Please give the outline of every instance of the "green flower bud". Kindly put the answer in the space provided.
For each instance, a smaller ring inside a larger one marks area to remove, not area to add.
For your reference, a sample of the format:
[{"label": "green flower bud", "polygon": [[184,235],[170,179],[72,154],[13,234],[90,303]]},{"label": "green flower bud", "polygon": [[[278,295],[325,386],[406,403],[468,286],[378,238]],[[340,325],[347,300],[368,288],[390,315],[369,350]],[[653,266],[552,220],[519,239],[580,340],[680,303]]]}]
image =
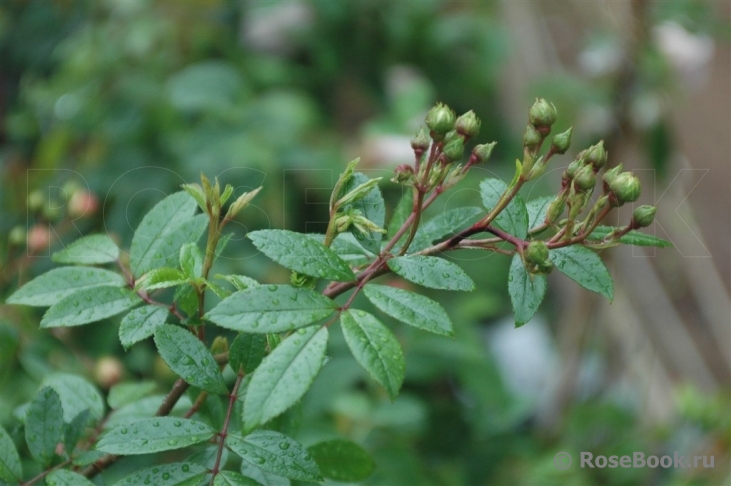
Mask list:
[{"label": "green flower bud", "polygon": [[619,164],[619,165],[611,169],[606,171],[603,176],[603,179],[605,183],[605,190],[608,191],[610,186],[612,182],[616,177],[617,175],[621,173],[623,168],[623,164]]},{"label": "green flower bud", "polygon": [[393,182],[401,184],[404,184],[413,182],[414,176],[414,168],[407,164],[401,164],[396,167],[394,171],[394,176],[392,179]]},{"label": "green flower bud", "polygon": [[552,140],[552,148],[555,153],[559,154],[563,154],[569,149],[573,126],[566,131],[561,133],[554,136]]},{"label": "green flower bud", "polygon": [[224,336],[217,336],[214,340],[211,346],[211,353],[215,355],[225,353],[229,351],[229,344],[227,338]]},{"label": "green flower bud", "polygon": [[607,163],[608,154],[603,145],[604,144],[603,140],[597,144],[589,148],[586,153],[586,159],[588,163],[594,166],[596,170],[601,169]]},{"label": "green flower bud", "polygon": [[655,206],[643,205],[636,208],[633,213],[632,222],[632,226],[635,228],[641,228],[649,226],[653,222],[656,211],[657,208]]},{"label": "green flower bud", "polygon": [[45,204],[46,200],[42,191],[40,190],[34,190],[29,193],[27,200],[27,206],[29,211],[34,212],[41,210]]},{"label": "green flower bud", "polygon": [[530,109],[529,117],[530,123],[544,135],[547,135],[550,131],[550,126],[554,124],[557,118],[557,111],[554,105],[542,98],[538,98]]},{"label": "green flower bud", "polygon": [[480,130],[481,122],[472,110],[471,110],[457,118],[456,123],[456,131],[466,138],[471,138],[477,136]]},{"label": "green flower bud", "polygon": [[419,132],[411,140],[411,145],[414,150],[422,152],[428,149],[431,142],[430,138],[424,129],[420,128]]},{"label": "green flower bud", "polygon": [[8,240],[11,245],[19,246],[25,244],[26,240],[26,229],[21,226],[16,226],[10,230],[8,237]]},{"label": "green flower bud", "polygon": [[572,179],[574,178],[577,171],[581,168],[585,166],[583,159],[579,158],[571,162],[566,170],[566,174],[567,178]]},{"label": "green flower bud", "polygon": [[545,222],[551,224],[558,220],[563,213],[565,208],[565,203],[567,196],[566,192],[563,192],[558,196],[550,203],[547,211],[546,216]]},{"label": "green flower bud", "polygon": [[596,175],[594,171],[592,166],[588,165],[584,165],[575,172],[573,179],[573,183],[576,188],[581,191],[588,191],[594,188],[596,181]]},{"label": "green flower bud", "polygon": [[537,148],[541,142],[543,137],[533,125],[529,124],[526,127],[523,137],[523,144],[527,149],[533,150]]},{"label": "green flower bud", "polygon": [[549,258],[549,251],[545,241],[535,240],[530,242],[525,251],[524,254],[526,266],[530,273],[535,273],[546,274],[551,272],[553,268],[553,264]]},{"label": "green flower bud", "polygon": [[[44,218],[48,221],[55,221],[59,220],[62,215],[61,207],[53,206],[49,204],[43,208],[42,213]],[[50,202],[55,203],[54,200]]]},{"label": "green flower bud", "polygon": [[425,122],[428,128],[430,129],[432,138],[437,141],[443,140],[445,134],[454,129],[456,118],[456,113],[447,106],[442,103],[439,103],[430,109],[426,117]]},{"label": "green flower bud", "polygon": [[619,206],[628,202],[634,202],[639,198],[641,191],[641,187],[639,179],[633,174],[629,172],[622,172],[613,179],[609,184],[614,198],[609,197],[613,205]]},{"label": "green flower bud", "polygon": [[493,150],[497,143],[498,142],[493,142],[488,144],[481,144],[474,147],[472,154],[475,158],[478,164],[486,163],[490,158]]},{"label": "green flower bud", "polygon": [[458,139],[463,140],[463,138],[456,130],[452,130],[448,132],[447,132],[445,136],[444,137],[443,142],[445,145],[453,141]]},{"label": "green flower bud", "polygon": [[460,137],[449,142],[444,146],[443,153],[449,162],[452,162],[461,159],[464,153],[464,140]]}]

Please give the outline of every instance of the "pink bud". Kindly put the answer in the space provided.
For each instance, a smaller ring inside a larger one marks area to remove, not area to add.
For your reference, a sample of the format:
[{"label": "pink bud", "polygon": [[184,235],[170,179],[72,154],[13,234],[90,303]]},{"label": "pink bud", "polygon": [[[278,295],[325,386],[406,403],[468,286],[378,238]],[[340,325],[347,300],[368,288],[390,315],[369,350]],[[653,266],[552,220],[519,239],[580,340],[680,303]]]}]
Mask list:
[{"label": "pink bud", "polygon": [[99,207],[99,202],[97,196],[84,190],[79,190],[73,194],[69,202],[68,213],[71,218],[78,218],[86,216],[91,216],[96,213]]},{"label": "pink bud", "polygon": [[50,233],[48,227],[43,225],[37,224],[30,229],[27,236],[27,241],[28,249],[32,252],[38,252],[43,250],[47,250],[50,244]]}]

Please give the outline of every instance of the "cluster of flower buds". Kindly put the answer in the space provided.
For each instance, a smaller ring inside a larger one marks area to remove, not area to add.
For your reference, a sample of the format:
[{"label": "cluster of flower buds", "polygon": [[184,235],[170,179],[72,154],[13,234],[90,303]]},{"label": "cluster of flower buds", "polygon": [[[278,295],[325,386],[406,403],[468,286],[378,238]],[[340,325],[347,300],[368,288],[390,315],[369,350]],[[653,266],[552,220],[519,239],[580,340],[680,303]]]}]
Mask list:
[{"label": "cluster of flower buds", "polygon": [[564,154],[570,146],[572,127],[565,131],[553,137],[549,153],[539,157],[538,153],[546,138],[551,132],[552,125],[557,121],[557,111],[555,106],[544,99],[538,98],[529,111],[529,121],[525,129],[523,136],[524,155],[521,168],[523,180],[531,180],[542,175],[550,158],[554,154]]}]

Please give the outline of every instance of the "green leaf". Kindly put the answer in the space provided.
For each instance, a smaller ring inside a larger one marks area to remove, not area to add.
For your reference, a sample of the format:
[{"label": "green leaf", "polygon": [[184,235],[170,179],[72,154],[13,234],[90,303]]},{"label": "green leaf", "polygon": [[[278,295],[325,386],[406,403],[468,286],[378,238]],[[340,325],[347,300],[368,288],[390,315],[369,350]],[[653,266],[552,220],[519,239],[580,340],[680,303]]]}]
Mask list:
[{"label": "green leaf", "polygon": [[[341,259],[352,264],[370,258],[370,253],[359,244],[357,239],[350,232],[337,235],[333,240],[331,244],[330,249],[336,253]],[[322,244],[325,240],[325,234],[314,234],[308,233],[307,236]]]},{"label": "green leaf", "polygon": [[260,483],[239,473],[232,471],[220,471],[214,481],[213,486],[261,486]]},{"label": "green leaf", "polygon": [[206,287],[216,294],[219,298],[224,299],[230,296],[232,293],[231,291],[217,284],[217,283],[206,280]]},{"label": "green leaf", "polygon": [[545,275],[535,275],[531,276],[527,271],[520,255],[514,254],[509,271],[508,284],[508,289],[514,311],[516,327],[519,327],[528,322],[534,315],[545,295],[547,286]]},{"label": "green leaf", "polygon": [[[494,220],[495,224],[505,231],[523,240],[527,235],[528,227],[528,215],[525,204],[520,196],[516,195],[506,207],[498,215]],[[482,196],[483,204],[486,209],[491,210],[496,207],[501,197],[508,189],[504,182],[495,178],[490,178],[483,180],[480,184],[480,189]]]},{"label": "green leaf", "polygon": [[[380,187],[376,185],[362,198],[343,208],[343,212],[355,210],[359,211],[367,219],[383,229],[385,222],[385,204]],[[361,233],[357,228],[351,226],[350,232],[360,243],[365,249],[375,254],[379,254],[382,233],[378,232],[369,232],[366,234]],[[353,190],[358,186],[370,180],[366,175],[360,172],[355,172],[346,184],[342,192],[343,194],[347,194]]]},{"label": "green leaf", "polygon": [[599,293],[604,296],[611,302],[613,299],[613,281],[606,267],[599,256],[592,251],[584,247],[577,245],[549,250],[549,257],[558,269],[567,276],[586,289],[595,292]]},{"label": "green leaf", "polygon": [[232,435],[228,436],[226,442],[233,452],[239,455],[243,460],[252,464],[264,471],[288,478],[309,481],[322,481],[318,467],[302,445],[285,435],[278,432],[261,430],[252,433],[243,438]]},{"label": "green leaf", "polygon": [[45,467],[49,466],[55,454],[56,447],[63,437],[64,431],[63,411],[61,401],[57,393],[51,387],[44,387],[38,393],[28,408],[25,423],[25,435],[28,448],[32,456]]},{"label": "green leaf", "polygon": [[[143,419],[155,416],[161,404],[165,400],[165,395],[154,395],[140,399],[133,403],[124,406],[119,409],[112,412],[107,420],[103,425],[105,430],[109,430],[122,425],[136,422]],[[184,394],[174,407],[171,416],[181,416],[189,410],[192,405],[191,399]]]},{"label": "green leaf", "polygon": [[258,230],[247,235],[258,249],[274,261],[287,268],[309,276],[339,281],[355,281],[355,275],[347,264],[328,248],[305,235],[286,230]]},{"label": "green leaf", "polygon": [[476,221],[477,216],[483,213],[483,209],[476,207],[463,207],[446,211],[423,223],[419,228],[409,249],[411,251],[418,251],[428,247],[435,241],[447,236],[451,237],[463,230],[467,228]]},{"label": "green leaf", "polygon": [[137,305],[143,301],[136,294],[127,289],[109,286],[103,286],[92,288],[87,288],[65,297],[47,310],[41,321],[41,328],[77,326],[94,322],[116,315]]},{"label": "green leaf", "polygon": [[532,229],[544,223],[549,206],[554,199],[554,196],[545,196],[529,201],[526,205],[528,216],[528,228]]},{"label": "green leaf", "polygon": [[161,356],[171,369],[188,383],[201,389],[216,394],[227,394],[228,391],[217,363],[208,348],[196,337],[190,332],[178,326],[168,324],[164,324],[156,329],[154,339]]},{"label": "green leaf", "polygon": [[216,274],[214,278],[224,280],[230,283],[238,290],[243,290],[247,289],[251,287],[257,287],[260,285],[257,281],[252,278],[246,276],[240,275],[226,275]]},{"label": "green leaf", "polygon": [[134,344],[151,336],[154,332],[156,328],[165,323],[169,312],[166,308],[155,305],[147,305],[131,311],[122,319],[119,330],[119,338],[123,347],[127,349]]},{"label": "green leaf", "polygon": [[412,282],[430,288],[449,290],[470,291],[475,290],[475,285],[471,278],[457,265],[441,258],[430,256],[410,255],[390,259],[387,263],[388,267],[395,273]]},{"label": "green leaf", "polygon": [[72,463],[73,465],[78,466],[84,467],[92,464],[98,461],[104,457],[106,454],[100,451],[92,450],[82,452],[74,457]]},{"label": "green leaf", "polygon": [[197,205],[194,199],[182,190],[167,197],[154,206],[150,212],[146,214],[138,227],[132,240],[130,251],[130,263],[133,275],[138,277],[152,269],[163,266],[174,267],[178,264],[179,251],[183,244],[196,242],[207,227],[208,216],[204,214],[194,215]]},{"label": "green leaf", "polygon": [[75,447],[84,434],[91,421],[91,412],[89,409],[85,409],[74,417],[68,425],[66,426],[64,436],[64,443],[66,451],[69,455],[73,455]]},{"label": "green leaf", "polygon": [[108,235],[103,234],[85,236],[73,242],[64,249],[52,255],[52,260],[57,263],[90,265],[108,263],[116,261],[119,256],[119,250],[117,246]]},{"label": "green leaf", "polygon": [[313,326],[298,330],[287,338],[267,356],[253,374],[245,395],[243,419],[246,428],[250,430],[282,413],[299,400],[309,387],[323,365],[328,337],[327,327],[318,328]]},{"label": "green leaf", "polygon": [[140,470],[127,476],[115,484],[115,486],[137,486],[141,485],[162,486],[194,486],[198,484],[208,472],[206,468],[200,465],[190,462],[175,463],[158,465]]},{"label": "green leaf", "polygon": [[[634,230],[632,230],[620,237],[619,241],[624,244],[639,246],[656,247],[662,248],[673,247],[674,245],[668,241],[649,234]],[[605,226],[598,226],[587,239],[590,241],[599,241],[606,237],[613,231],[622,229]]]},{"label": "green leaf", "polygon": [[382,285],[371,284],[364,286],[364,293],[371,302],[383,312],[404,323],[437,334],[451,336],[453,333],[451,321],[442,306],[438,303],[428,298],[405,290]]},{"label": "green leaf", "polygon": [[375,469],[375,463],[369,454],[357,444],[344,440],[336,439],[318,443],[307,449],[318,465],[322,474],[325,478],[340,482],[361,482],[371,476]]},{"label": "green leaf", "polygon": [[94,483],[90,482],[87,478],[77,473],[67,469],[58,469],[50,472],[45,479],[45,484],[53,486],[94,486]]},{"label": "green leaf", "polygon": [[142,419],[136,422],[119,426],[106,433],[97,444],[97,449],[111,454],[128,455],[146,454],[169,450],[184,448],[199,443],[207,441],[216,434],[216,430],[204,423],[188,419],[171,417],[154,417]]},{"label": "green leaf", "polygon": [[262,334],[252,334],[242,333],[237,336],[232,343],[229,349],[229,363],[233,371],[237,373],[241,369],[248,374],[254,371],[259,365],[264,357],[267,341],[266,336]]},{"label": "green leaf", "polygon": [[4,428],[0,425],[0,479],[13,483],[19,483],[22,476],[22,472],[20,460],[18,452],[12,439]]},{"label": "green leaf", "polygon": [[266,472],[255,466],[242,460],[241,465],[241,472],[244,476],[252,479],[262,486],[291,486],[290,480],[286,478]]},{"label": "green leaf", "polygon": [[137,401],[142,398],[149,395],[155,391],[157,384],[152,381],[143,381],[139,382],[133,382],[119,383],[113,386],[109,391],[107,402],[110,408],[114,409],[118,409],[123,406]]},{"label": "green leaf", "polygon": [[178,286],[187,283],[187,279],[182,271],[174,268],[164,267],[160,267],[149,271],[138,280],[135,287],[140,288],[147,291]]},{"label": "green leaf", "polygon": [[240,332],[257,333],[271,333],[288,331],[311,324],[327,317],[337,308],[337,304],[332,300],[312,290],[285,285],[268,285],[255,287],[240,291],[223,300],[206,314],[204,318],[222,327]]},{"label": "green leaf", "polygon": [[75,472],[65,469],[60,469],[50,472],[46,478],[46,484],[54,486],[95,486],[88,479]]},{"label": "green leaf", "polygon": [[194,279],[202,275],[203,257],[199,248],[196,243],[187,243],[182,246],[180,252],[180,266],[186,278],[190,279]]},{"label": "green leaf", "polygon": [[372,377],[386,389],[392,399],[397,395],[403,382],[405,371],[405,362],[401,346],[391,331],[372,315],[360,310],[348,311],[341,313],[341,326],[346,341],[354,357]]},{"label": "green leaf", "polygon": [[121,275],[108,270],[97,268],[62,267],[53,269],[46,273],[39,276],[27,283],[10,296],[7,300],[7,304],[19,304],[33,306],[50,306],[70,295],[81,290],[103,286],[115,286],[120,287],[127,284]]},{"label": "green leaf", "polygon": [[87,409],[89,409],[93,418],[99,420],[103,417],[105,409],[104,401],[100,393],[95,386],[90,383],[85,379],[77,375],[62,373],[55,373],[46,377],[40,386],[47,386],[53,388],[57,393],[61,401],[64,413],[64,422],[69,423],[80,413]]}]

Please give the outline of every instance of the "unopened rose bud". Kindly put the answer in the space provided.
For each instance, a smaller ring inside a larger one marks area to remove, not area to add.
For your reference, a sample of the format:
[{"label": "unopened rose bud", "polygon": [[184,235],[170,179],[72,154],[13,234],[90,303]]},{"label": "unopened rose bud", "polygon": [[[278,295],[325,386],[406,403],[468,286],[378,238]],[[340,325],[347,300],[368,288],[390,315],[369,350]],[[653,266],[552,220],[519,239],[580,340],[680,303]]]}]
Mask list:
[{"label": "unopened rose bud", "polygon": [[650,226],[653,222],[656,211],[657,208],[655,206],[643,205],[636,208],[633,212],[632,222],[633,222],[632,226],[636,228],[641,228]]},{"label": "unopened rose bud", "polygon": [[549,205],[546,215],[545,222],[551,224],[558,220],[563,213],[565,208],[565,203],[567,195],[566,192],[561,192]]},{"label": "unopened rose bud", "polygon": [[430,109],[426,117],[425,122],[428,128],[430,129],[432,138],[436,141],[442,141],[445,135],[454,128],[456,120],[456,113],[443,103],[438,103]]},{"label": "unopened rose bud", "polygon": [[28,249],[32,252],[38,252],[43,250],[47,250],[50,244],[50,234],[49,230],[45,225],[37,224],[30,229],[27,235],[27,243]]},{"label": "unopened rose bud", "polygon": [[453,162],[457,160],[461,159],[464,153],[464,140],[460,137],[449,142],[444,146],[443,153],[449,162]]},{"label": "unopened rose bud", "polygon": [[8,240],[11,245],[18,246],[25,244],[26,240],[26,229],[21,226],[16,226],[10,230],[8,237]]},{"label": "unopened rose bud", "polygon": [[524,253],[526,265],[528,269],[531,273],[538,273],[545,274],[550,273],[553,269],[553,264],[549,258],[549,251],[545,242],[538,240],[534,240],[529,243]]},{"label": "unopened rose bud", "polygon": [[588,191],[594,188],[596,181],[596,175],[591,165],[585,165],[577,170],[574,175],[573,179],[573,183],[575,187],[581,191]]},{"label": "unopened rose bud", "polygon": [[552,148],[555,153],[559,154],[563,154],[569,149],[573,126],[566,131],[561,133],[554,136],[552,140]]},{"label": "unopened rose bud", "polygon": [[557,118],[557,111],[554,105],[542,98],[538,98],[530,110],[529,119],[531,124],[544,136],[548,135],[550,132],[550,128],[555,122]]},{"label": "unopened rose bud", "polygon": [[34,212],[39,211],[44,207],[46,200],[42,191],[38,190],[34,190],[29,193],[27,200],[27,207],[30,212]]},{"label": "unopened rose bud", "polygon": [[107,356],[99,359],[96,364],[94,371],[95,380],[103,388],[107,389],[121,380],[124,373],[124,369],[123,365],[119,359],[115,357]]},{"label": "unopened rose bud", "polygon": [[603,179],[605,183],[605,191],[609,191],[609,188],[613,180],[621,173],[623,168],[623,164],[619,164],[619,165],[613,168],[606,171],[603,176]]},{"label": "unopened rose bud", "polygon": [[412,182],[414,177],[414,168],[407,164],[402,164],[395,167],[394,176],[391,181],[401,184],[404,184]]},{"label": "unopened rose bud", "polygon": [[475,158],[478,164],[482,164],[487,162],[490,158],[493,150],[497,143],[498,142],[493,142],[486,144],[481,144],[474,147],[472,154]]},{"label": "unopened rose bud", "polygon": [[523,137],[523,145],[530,150],[536,149],[540,144],[543,138],[536,128],[533,125],[529,124],[526,127]]},{"label": "unopened rose bud", "polygon": [[84,216],[91,216],[96,213],[99,207],[99,202],[97,196],[85,190],[77,190],[71,197],[68,204],[68,215],[72,218],[78,218]]},{"label": "unopened rose bud", "polygon": [[420,128],[419,132],[411,140],[411,144],[412,148],[416,151],[424,152],[429,148],[431,141],[429,136],[423,128]]},{"label": "unopened rose bud", "polygon": [[586,162],[594,166],[595,170],[599,170],[606,164],[608,156],[607,152],[604,148],[604,144],[603,140],[597,144],[589,148],[586,153]]},{"label": "unopened rose bud", "polygon": [[220,354],[228,352],[229,348],[228,339],[224,336],[217,336],[214,340],[211,346],[211,353],[214,355]]},{"label": "unopened rose bud", "polygon": [[471,110],[457,118],[455,126],[457,132],[466,138],[472,138],[478,135],[480,130],[481,122],[472,110]]},{"label": "unopened rose bud", "polygon": [[641,187],[639,179],[633,174],[629,172],[622,172],[615,177],[609,184],[611,191],[615,198],[609,198],[613,205],[620,206],[625,203],[635,201],[639,198],[641,191]]},{"label": "unopened rose bud", "polygon": [[568,179],[573,179],[577,171],[581,168],[585,166],[584,162],[581,158],[577,158],[577,159],[571,162],[567,168],[565,174]]}]

